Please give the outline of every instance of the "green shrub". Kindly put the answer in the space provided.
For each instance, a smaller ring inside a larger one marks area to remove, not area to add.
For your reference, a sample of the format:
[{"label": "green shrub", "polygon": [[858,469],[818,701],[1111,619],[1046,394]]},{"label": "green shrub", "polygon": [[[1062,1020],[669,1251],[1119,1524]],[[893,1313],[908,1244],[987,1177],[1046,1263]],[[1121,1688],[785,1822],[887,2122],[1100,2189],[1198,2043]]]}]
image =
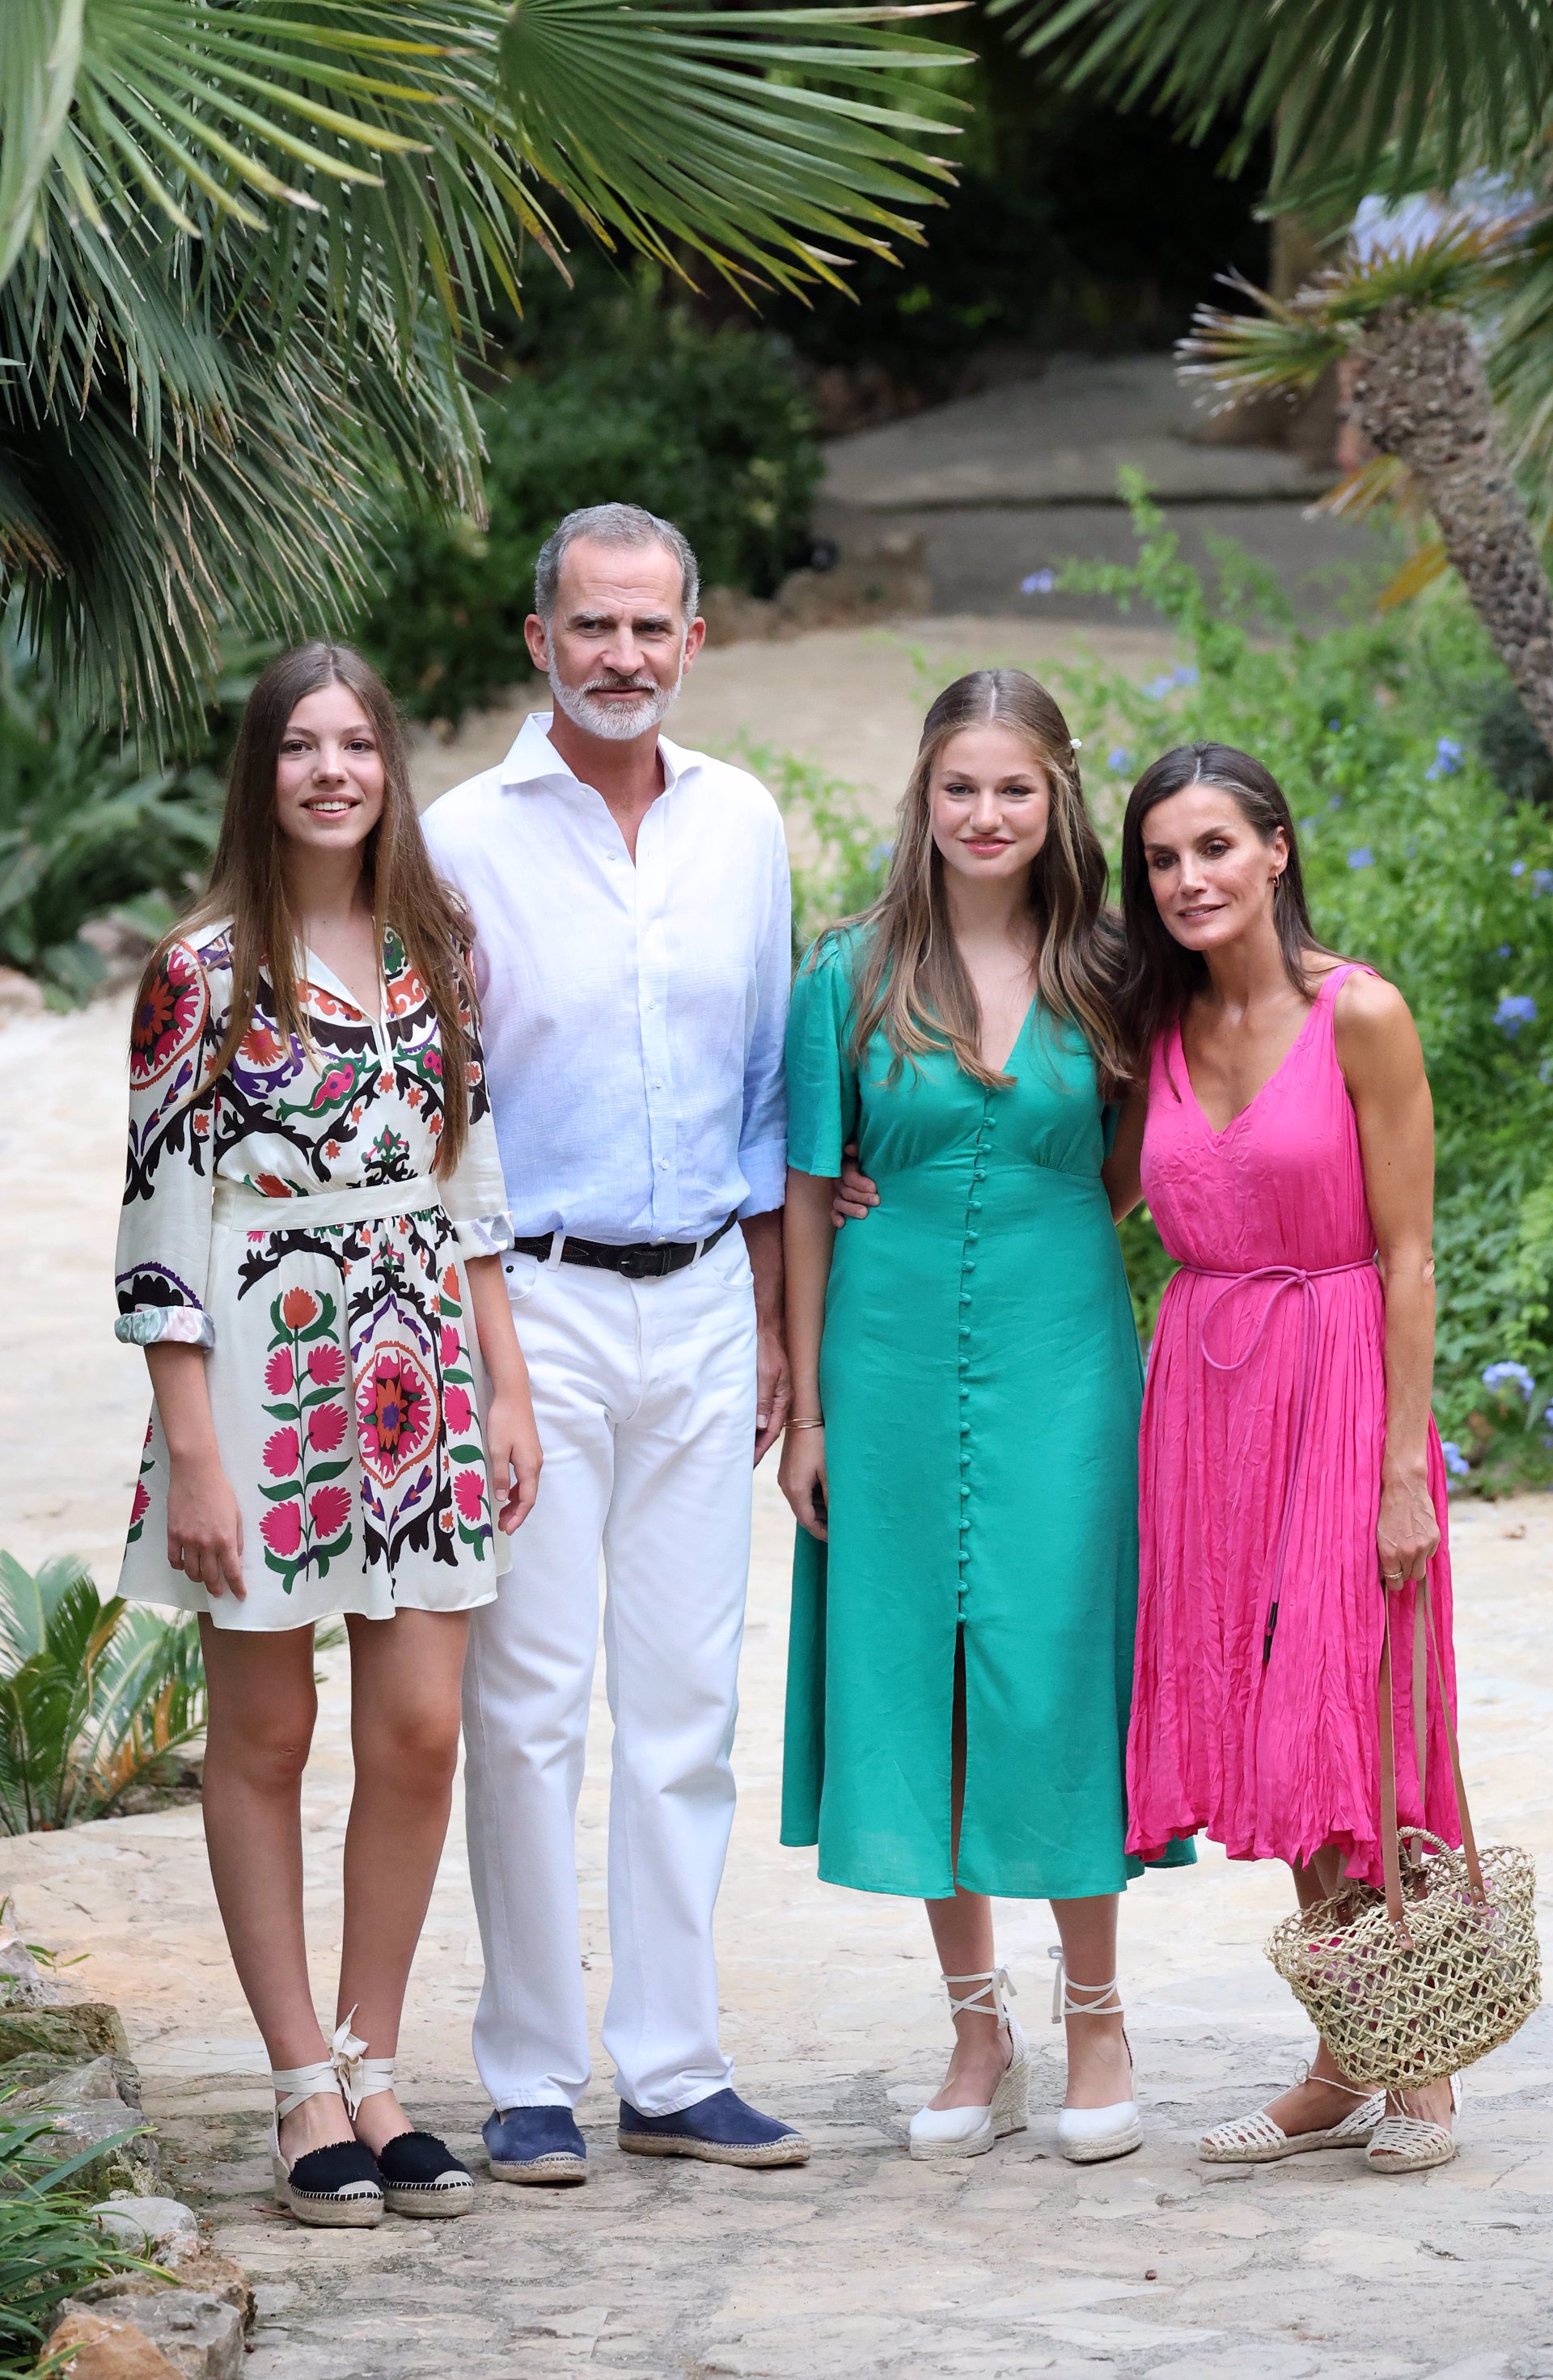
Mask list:
[{"label": "green shrub", "polygon": [[103,1601],[89,1572],[74,1556],[55,1557],[31,1575],[12,1556],[0,1552],[0,1834],[59,1828],[107,1815],[132,1786],[165,1779],[173,1753],[203,1730],[206,1699],[198,1623],[191,1614],[169,1620],[116,1597]]},{"label": "green shrub", "polygon": [[[98,2143],[65,2163],[55,2161],[46,2144],[53,2122],[47,2112],[6,2118],[4,2086],[0,2083],[0,2380],[18,2380],[36,2372],[38,2350],[46,2338],[61,2298],[110,2272],[147,2269],[144,2260],[111,2244],[96,2225],[81,2181],[86,2168],[101,2159],[106,2143]],[[121,2137],[127,2143],[138,2128],[130,2127]]]},{"label": "green shrub", "polygon": [[95,918],[116,913],[152,940],[164,931],[208,868],[219,825],[224,788],[218,772],[250,680],[251,656],[240,655],[212,698],[202,748],[175,765],[150,768],[60,698],[46,663],[21,646],[0,620],[0,962],[39,977],[55,1007],[87,999],[103,978],[103,960],[79,930]]},{"label": "green shrub", "polygon": [[770,594],[788,568],[807,558],[808,512],[822,468],[808,408],[781,340],[740,324],[709,332],[680,314],[635,307],[610,341],[569,352],[559,369],[520,370],[479,404],[489,458],[486,479],[489,527],[443,527],[409,514],[391,543],[389,585],[363,625],[360,639],[412,715],[456,722],[468,709],[491,702],[530,674],[522,625],[532,607],[533,565],[544,536],[571,509],[599,501],[631,500],[677,522],[696,548],[704,581]]}]

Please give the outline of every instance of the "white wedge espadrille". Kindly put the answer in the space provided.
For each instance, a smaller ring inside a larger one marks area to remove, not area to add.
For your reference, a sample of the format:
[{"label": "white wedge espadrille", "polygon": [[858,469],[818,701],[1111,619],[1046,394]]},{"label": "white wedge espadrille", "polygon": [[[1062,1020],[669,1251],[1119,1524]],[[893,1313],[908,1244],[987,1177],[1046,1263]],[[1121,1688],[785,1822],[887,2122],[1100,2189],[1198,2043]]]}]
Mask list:
[{"label": "white wedge espadrille", "polygon": [[[987,2153],[999,2138],[1026,2127],[1029,2082],[1029,2046],[1021,2027],[1006,2010],[1005,1996],[1013,1993],[1006,1970],[1000,1968],[976,1975],[944,1975],[952,2016],[968,2013],[990,2016],[1009,2034],[1010,2058],[989,2104],[938,2109],[925,2106],[912,2117],[909,2128],[909,2153],[914,2159],[929,2161],[961,2159]],[[963,1998],[955,1998],[955,1985],[976,1986]]]},{"label": "white wedge espadrille", "polygon": [[[1134,2096],[1097,2107],[1060,2107],[1057,2119],[1058,2145],[1068,2161],[1085,2163],[1104,2161],[1134,2153],[1141,2144],[1143,2137],[1140,2111]],[[1061,1945],[1052,1946],[1049,1954],[1055,1963],[1052,2023],[1062,2022],[1067,2017],[1122,2014],[1116,1977],[1102,1985],[1078,1985],[1068,1978]],[[1131,2069],[1131,2047],[1123,2029],[1122,2038]]]}]

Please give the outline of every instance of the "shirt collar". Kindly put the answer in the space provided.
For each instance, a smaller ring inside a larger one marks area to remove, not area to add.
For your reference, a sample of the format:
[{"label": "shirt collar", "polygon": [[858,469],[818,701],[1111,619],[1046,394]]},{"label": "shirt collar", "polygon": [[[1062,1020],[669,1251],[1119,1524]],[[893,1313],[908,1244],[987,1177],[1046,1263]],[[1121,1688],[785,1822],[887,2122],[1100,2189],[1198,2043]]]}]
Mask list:
[{"label": "shirt collar", "polygon": [[[500,768],[503,791],[516,791],[547,783],[574,784],[580,783],[552,744],[549,735],[553,712],[530,712]],[[698,765],[699,757],[660,735],[658,747],[664,771],[664,793],[672,792],[686,772]]]}]

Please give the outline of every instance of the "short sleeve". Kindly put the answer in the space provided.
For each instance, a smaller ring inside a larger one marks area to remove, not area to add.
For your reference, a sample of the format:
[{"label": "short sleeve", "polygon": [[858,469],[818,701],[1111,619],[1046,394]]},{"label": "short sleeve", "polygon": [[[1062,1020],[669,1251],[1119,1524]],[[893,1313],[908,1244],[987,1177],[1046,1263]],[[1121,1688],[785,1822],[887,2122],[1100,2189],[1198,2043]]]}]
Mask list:
[{"label": "short sleeve", "polygon": [[835,1178],[841,1172],[845,1144],[856,1135],[859,1111],[858,1077],[850,1049],[854,1004],[852,967],[848,947],[831,935],[815,945],[804,960],[793,988],[786,1044],[788,1113],[788,1162],[795,1170],[823,1178]]},{"label": "short sleeve", "polygon": [[214,1345],[214,1325],[203,1304],[209,1269],[215,1148],[215,1061],[224,1031],[229,976],[221,974],[218,996],[212,973],[190,943],[176,941],[168,946],[145,978],[131,1026],[130,1100],[125,1190],[115,1258],[116,1336],[142,1347],[168,1341],[209,1348]]},{"label": "short sleeve", "polygon": [[441,1184],[443,1207],[465,1257],[499,1255],[512,1246],[514,1237],[478,1026],[466,1004],[462,1016],[468,1041],[468,1127],[457,1169]]}]

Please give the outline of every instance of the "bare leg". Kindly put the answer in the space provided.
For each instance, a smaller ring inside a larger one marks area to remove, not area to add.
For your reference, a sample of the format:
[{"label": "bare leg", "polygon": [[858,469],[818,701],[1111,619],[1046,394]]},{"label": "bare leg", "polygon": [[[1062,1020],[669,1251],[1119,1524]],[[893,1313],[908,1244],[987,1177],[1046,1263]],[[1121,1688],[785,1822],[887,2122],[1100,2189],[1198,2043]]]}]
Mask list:
[{"label": "bare leg", "polygon": [[[345,1918],[338,2015],[354,2012],[353,2028],[374,2058],[394,2056],[407,1980],[444,1843],[457,1756],[461,1683],[468,1624],[467,1614],[403,1610],[387,1621],[348,1618],[352,1671],[352,1736],[356,1779],[345,1848]],[[374,2152],[411,2126],[392,2091],[362,2100],[356,2134]]]},{"label": "bare leg", "polygon": [[[1063,2105],[1073,2108],[1110,2107],[1133,2097],[1131,2058],[1123,2036],[1123,2017],[1120,2013],[1069,2016],[1066,2022],[1068,2086]],[[1117,1935],[1119,1894],[1054,1900],[1050,1905],[1059,1929],[1070,1985],[1093,1988],[1074,1996],[1100,2000],[1107,1997],[1098,1988],[1117,1978]]]},{"label": "bare leg", "polygon": [[[1364,2088],[1365,2078],[1348,2075],[1322,2040],[1306,2078],[1275,2099],[1266,2111],[1287,2135],[1330,2129],[1354,2111],[1359,2102],[1353,2094]],[[1339,1847],[1329,1845],[1317,1851],[1309,1865],[1294,1864],[1291,1869],[1300,1907],[1304,1911],[1336,1895],[1344,1876],[1344,1856]]]},{"label": "bare leg", "polygon": [[[989,2014],[971,2010],[953,2018],[956,2042],[943,2086],[928,2105],[935,2109],[988,2105],[1012,2057],[1012,2036]],[[924,1902],[943,1974],[963,1976],[990,1973],[996,1964],[990,1900],[985,1895],[963,1891],[957,1885],[954,1896]],[[952,1853],[957,1869],[964,1798],[965,1755],[964,1645],[957,1640],[952,1728]],[[976,1986],[963,1984],[955,1988],[955,1997],[967,1998]]]},{"label": "bare leg", "polygon": [[[213,1884],[237,1972],[274,2069],[313,2064],[328,2054],[310,1993],[303,1923],[300,1788],[316,1715],[312,1628],[268,1633],[223,1630],[203,1617],[200,1625],[210,1702],[201,1804]],[[334,2096],[309,2098],[281,2126],[287,2156],[353,2137],[342,2102]]]}]

